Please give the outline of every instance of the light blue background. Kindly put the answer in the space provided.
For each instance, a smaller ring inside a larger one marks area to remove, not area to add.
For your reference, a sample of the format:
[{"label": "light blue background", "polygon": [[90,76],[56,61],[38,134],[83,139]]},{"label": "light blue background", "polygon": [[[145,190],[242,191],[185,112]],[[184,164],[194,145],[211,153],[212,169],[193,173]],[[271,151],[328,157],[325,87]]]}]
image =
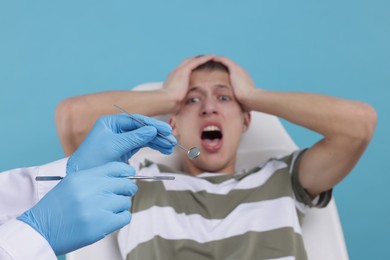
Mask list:
[{"label": "light blue background", "polygon": [[[137,84],[149,81],[162,81],[171,70],[183,59],[193,55],[211,53],[226,55],[240,64],[250,72],[258,87],[272,90],[317,92],[352,99],[365,101],[373,105],[378,113],[378,126],[373,140],[364,156],[346,180],[335,188],[335,195],[351,259],[390,259],[388,247],[390,224],[388,185],[390,178],[388,168],[390,121],[389,116],[390,50],[390,4],[389,0],[353,1],[305,1],[301,0],[203,1],[105,1],[101,0],[69,1],[43,0],[32,1],[0,0],[0,113],[1,122],[0,155],[1,161],[0,170],[45,163],[63,156],[54,125],[54,110],[59,101],[67,97],[93,92],[116,89],[128,89]],[[308,146],[318,139],[317,135],[292,125],[285,123],[299,145]]]}]

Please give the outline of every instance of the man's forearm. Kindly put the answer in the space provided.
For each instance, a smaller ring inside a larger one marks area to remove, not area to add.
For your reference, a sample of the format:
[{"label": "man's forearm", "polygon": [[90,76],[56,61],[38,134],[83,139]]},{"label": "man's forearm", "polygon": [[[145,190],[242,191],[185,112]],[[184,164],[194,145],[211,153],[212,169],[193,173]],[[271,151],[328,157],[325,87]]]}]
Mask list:
[{"label": "man's forearm", "polygon": [[246,106],[253,110],[271,114],[282,118],[293,123],[314,131],[321,134],[326,137],[330,138],[336,135],[358,136],[363,135],[368,132],[373,132],[372,125],[366,120],[371,118],[371,114],[376,112],[370,106],[365,103],[356,101],[342,99],[325,95],[305,93],[267,91],[256,89],[252,94],[245,102]]},{"label": "man's forearm", "polygon": [[373,134],[376,124],[376,113],[374,109],[365,103],[321,95],[305,93],[293,93],[266,91],[256,89],[246,101],[245,105],[250,109],[275,115],[293,123],[314,131],[324,136],[324,138],[316,143],[309,149],[305,153],[301,161],[299,171],[299,179],[302,185],[313,197],[333,187],[343,179],[354,167],[366,148]]}]

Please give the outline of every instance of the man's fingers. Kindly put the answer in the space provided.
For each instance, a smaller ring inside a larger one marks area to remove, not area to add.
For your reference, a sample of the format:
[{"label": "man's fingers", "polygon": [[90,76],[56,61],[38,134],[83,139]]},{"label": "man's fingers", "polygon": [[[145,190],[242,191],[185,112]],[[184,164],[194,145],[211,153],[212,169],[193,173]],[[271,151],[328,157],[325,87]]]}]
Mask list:
[{"label": "man's fingers", "polygon": [[191,57],[190,57],[181,62],[177,67],[178,68],[184,67],[185,66],[189,63],[198,56],[193,56]]},{"label": "man's fingers", "polygon": [[217,55],[211,54],[207,55],[204,55],[194,56],[186,59],[182,62],[179,65],[176,69],[175,71],[178,71],[185,70],[190,72],[191,71],[200,65],[207,62],[208,61],[213,59]]},{"label": "man's fingers", "polygon": [[228,58],[223,56],[217,56],[213,58],[214,61],[219,62],[227,66],[229,69],[230,70],[236,67],[238,67],[240,66]]},{"label": "man's fingers", "polygon": [[214,55],[206,55],[204,56],[196,57],[186,64],[185,68],[191,72],[193,70],[197,67],[211,60],[217,56]]}]

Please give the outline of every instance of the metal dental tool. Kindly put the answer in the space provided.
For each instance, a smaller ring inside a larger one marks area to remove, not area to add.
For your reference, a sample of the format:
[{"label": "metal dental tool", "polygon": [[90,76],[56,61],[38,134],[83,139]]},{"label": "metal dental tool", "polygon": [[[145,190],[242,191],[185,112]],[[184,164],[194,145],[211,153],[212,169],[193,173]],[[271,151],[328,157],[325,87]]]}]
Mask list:
[{"label": "metal dental tool", "polygon": [[[176,143],[177,146],[183,150],[187,152],[187,155],[189,159],[193,160],[199,156],[200,155],[200,151],[197,147],[193,147],[188,150],[178,143]],[[126,114],[141,124],[145,126],[147,126],[146,124],[129,113],[120,107],[114,104],[114,108],[115,107],[122,112]],[[172,141],[165,136],[159,132],[156,133],[162,138],[168,141],[172,144],[174,144],[173,141]]]},{"label": "metal dental tool", "polygon": [[[133,176],[125,177],[132,180],[142,180],[147,179],[159,181],[166,180],[173,180],[176,178],[173,176],[143,176],[139,175],[137,176]],[[65,177],[57,176],[38,176],[34,179],[37,181],[51,181],[60,180],[64,178]]]}]

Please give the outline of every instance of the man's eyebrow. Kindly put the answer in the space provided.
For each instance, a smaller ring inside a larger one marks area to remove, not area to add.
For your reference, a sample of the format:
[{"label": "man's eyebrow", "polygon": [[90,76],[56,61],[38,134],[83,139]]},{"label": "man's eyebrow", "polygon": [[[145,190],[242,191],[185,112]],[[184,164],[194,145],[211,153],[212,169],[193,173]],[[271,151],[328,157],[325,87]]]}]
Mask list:
[{"label": "man's eyebrow", "polygon": [[[223,84],[216,84],[212,86],[219,89],[222,89],[231,90],[231,87],[227,86],[229,85]],[[187,93],[194,92],[203,92],[201,88],[197,86],[194,86],[190,88]]]},{"label": "man's eyebrow", "polygon": [[217,84],[214,86],[220,89],[224,89],[231,90],[231,87],[227,86],[229,85],[221,84]]},{"label": "man's eyebrow", "polygon": [[191,87],[188,91],[187,94],[188,94],[192,92],[202,92],[200,88],[196,86],[193,86],[195,87]]}]

